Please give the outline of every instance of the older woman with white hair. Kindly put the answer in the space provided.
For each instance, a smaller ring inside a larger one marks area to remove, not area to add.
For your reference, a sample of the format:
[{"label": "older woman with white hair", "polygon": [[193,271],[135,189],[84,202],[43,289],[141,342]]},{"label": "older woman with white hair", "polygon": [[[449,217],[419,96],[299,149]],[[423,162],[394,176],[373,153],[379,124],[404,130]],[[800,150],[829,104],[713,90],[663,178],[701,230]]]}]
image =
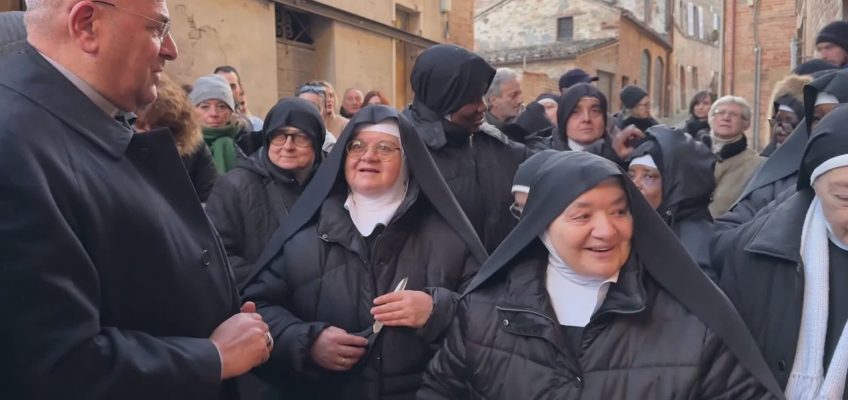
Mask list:
[{"label": "older woman with white hair", "polygon": [[287,399],[413,399],[423,373],[452,317],[459,291],[463,290],[487,256],[482,245],[441,176],[414,128],[395,110],[381,104],[361,108],[348,125],[332,153],[319,170],[269,244],[257,265],[265,265],[247,284],[244,297],[256,302],[258,311],[268,323],[275,342],[287,344],[273,352],[267,368],[256,372],[284,392]]},{"label": "older woman with white hair", "polygon": [[745,99],[735,96],[724,96],[716,101],[712,106],[709,113],[709,125],[711,129],[712,149],[717,158],[715,170],[716,186],[713,199],[709,207],[712,217],[717,217],[727,212],[740,195],[751,177],[765,159],[756,152],[748,147],[745,131],[749,128],[751,120],[751,107]]},{"label": "older woman with white hair", "polygon": [[779,384],[785,388],[787,399],[844,399],[848,366],[848,268],[848,164],[848,137],[843,133],[848,122],[848,106],[840,106],[821,121],[815,129],[802,159],[796,192],[782,203],[775,202],[745,226],[729,242],[734,244],[725,250],[724,268],[720,285],[741,314]]}]

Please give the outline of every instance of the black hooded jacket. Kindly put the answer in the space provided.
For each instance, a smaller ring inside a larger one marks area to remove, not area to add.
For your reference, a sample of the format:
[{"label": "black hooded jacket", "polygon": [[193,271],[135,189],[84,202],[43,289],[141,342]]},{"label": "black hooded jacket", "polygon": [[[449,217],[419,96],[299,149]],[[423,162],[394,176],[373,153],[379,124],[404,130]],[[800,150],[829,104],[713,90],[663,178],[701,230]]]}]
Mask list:
[{"label": "black hooded jacket", "polygon": [[[245,299],[255,302],[277,343],[269,361],[257,370],[256,374],[278,387],[287,399],[412,399],[420,384],[420,378],[453,314],[457,298],[486,257],[486,252],[443,180],[412,126],[393,109],[380,105],[371,105],[360,110],[348,124],[339,141],[272,239],[257,264],[264,266],[250,279],[243,293]],[[401,144],[409,174],[407,194],[389,223],[366,240],[357,230],[344,206],[349,190],[344,174],[347,144],[362,126],[387,120],[397,121],[401,134]],[[311,360],[310,351],[316,339],[325,328],[332,326],[354,333],[370,330],[374,320],[370,313],[374,299],[389,292],[405,277],[409,279],[406,290],[425,291],[433,297],[433,312],[422,329],[385,326],[359,366],[347,372],[332,372],[322,369]]]},{"label": "black hooded jacket", "polygon": [[237,284],[242,285],[254,269],[254,265],[271,236],[277,229],[281,220],[285,218],[308,181],[298,182],[292,173],[279,168],[270,161],[268,154],[270,140],[279,129],[285,127],[296,127],[310,137],[315,154],[313,169],[318,167],[323,157],[321,149],[325,138],[322,119],[314,105],[300,98],[284,98],[272,108],[265,121],[263,129],[263,147],[248,158],[239,160],[235,168],[218,179],[206,204],[206,211],[222,238]]},{"label": "black hooded jacket", "polygon": [[[781,387],[785,387],[794,364],[800,328],[804,295],[804,262],[801,256],[801,238],[806,215],[815,196],[809,182],[812,171],[825,160],[848,153],[848,139],[844,134],[844,128],[848,122],[848,106],[842,105],[827,115],[817,126],[802,159],[797,187],[791,190],[785,201],[772,203],[751,221],[745,224],[727,240],[727,246],[718,250],[724,264],[720,286],[734,304],[753,335],[771,370]],[[829,247],[830,269],[828,322],[825,344],[825,369],[828,365],[848,315],[848,294],[845,270],[846,253],[831,243]]]},{"label": "black hooded jacket", "polygon": [[657,210],[695,261],[713,278],[719,277],[710,267],[709,242],[712,232],[712,219],[708,208],[712,193],[715,188],[714,172],[716,157],[706,145],[687,134],[683,135],[664,125],[657,125],[648,130],[648,139],[632,153],[630,160],[647,154],[651,155],[658,167],[662,180],[662,202]]},{"label": "black hooded jacket", "polygon": [[[780,392],[737,313],[715,286],[708,280],[618,166],[586,152],[562,152],[546,161],[531,189],[525,211],[517,227],[486,262],[461,299],[444,345],[429,367],[419,399],[623,399],[720,398],[732,399],[781,398]],[[544,282],[548,254],[538,238],[573,200],[610,177],[620,177],[629,198],[634,230],[630,259],[620,271],[618,282],[611,285],[605,300],[572,346],[566,338],[567,333],[557,320]]]},{"label": "black hooded jacket", "polygon": [[520,143],[526,144],[537,138],[539,139],[543,138],[550,137],[554,129],[554,125],[548,120],[544,106],[536,102],[532,102],[526,107],[525,111],[518,115],[512,122],[504,124],[501,128],[501,131],[508,136],[510,140]]},{"label": "black hooded jacket", "polygon": [[[809,138],[809,129],[812,122],[815,100],[820,90],[834,95],[842,103],[848,102],[848,70],[829,72],[817,78],[804,87],[805,117],[787,139],[763,164],[750,180],[736,204],[725,214],[715,220],[711,251],[715,257],[721,258],[722,254],[716,253],[717,249],[733,246],[728,240],[741,225],[749,221],[771,202],[781,197],[784,199],[791,196],[798,178],[798,169]],[[720,262],[713,261],[713,267],[721,269]]]},{"label": "black hooded jacket", "polygon": [[470,132],[446,120],[445,116],[468,104],[481,99],[494,76],[495,70],[476,54],[452,45],[438,45],[424,51],[419,57],[412,72],[411,81],[415,96],[413,104],[402,113],[414,126],[438,167],[445,181],[488,251],[493,251],[515,225],[515,219],[509,214],[509,207],[513,200],[510,190],[512,179],[519,164],[531,154],[526,146],[509,140],[504,133],[485,123],[479,132]]}]

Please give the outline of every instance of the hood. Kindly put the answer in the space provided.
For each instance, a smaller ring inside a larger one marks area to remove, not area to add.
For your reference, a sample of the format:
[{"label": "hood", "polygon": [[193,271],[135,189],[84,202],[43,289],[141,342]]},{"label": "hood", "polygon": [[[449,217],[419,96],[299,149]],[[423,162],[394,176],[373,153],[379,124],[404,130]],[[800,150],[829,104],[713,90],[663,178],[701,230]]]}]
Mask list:
[{"label": "hood", "polygon": [[[583,97],[593,97],[599,99],[603,115],[605,128],[607,123],[608,105],[606,97],[601,91],[591,84],[585,83],[580,83],[569,88],[560,98],[557,113],[557,126],[555,134],[553,136],[555,145],[558,142],[565,145],[565,149],[567,149],[568,137],[566,132],[568,119]],[[558,146],[557,149],[563,149]]]},{"label": "hood", "polygon": [[505,124],[501,127],[501,131],[507,135],[512,140],[523,143],[530,134],[538,133],[542,131],[553,129],[553,124],[549,121],[546,115],[544,106],[536,102],[529,103],[524,112],[518,115],[512,122]]},{"label": "hood", "polygon": [[661,174],[663,189],[663,200],[657,211],[663,216],[679,220],[701,211],[708,213],[708,206],[715,187],[714,169],[717,159],[708,147],[688,134],[682,134],[665,125],[657,125],[647,130],[648,137],[646,141],[637,147],[631,155],[630,160],[648,154],[652,156]]},{"label": "hood", "polygon": [[323,157],[322,149],[325,139],[326,130],[323,120],[314,104],[302,99],[294,97],[288,97],[280,100],[268,113],[264,121],[262,132],[263,147],[267,148],[276,131],[285,127],[293,127],[299,129],[311,139],[315,156],[316,164],[318,164]]},{"label": "hood", "polygon": [[824,117],[817,125],[812,134],[804,153],[799,172],[797,187],[799,191],[811,187],[811,175],[816,168],[826,161],[837,156],[848,154],[848,138],[845,134],[845,126],[848,126],[848,105],[840,105]]},{"label": "hood", "polygon": [[411,84],[414,94],[413,104],[419,103],[441,116],[451,114],[465,105],[481,99],[487,91],[494,77],[496,70],[481,57],[456,45],[440,44],[432,47],[422,52],[416,61],[411,73]]},{"label": "hood", "polygon": [[826,73],[815,79],[804,87],[804,106],[807,129],[809,132],[813,121],[813,113],[815,105],[815,101],[820,91],[824,91],[833,95],[842,103],[848,102],[848,69],[843,69]]},{"label": "hood", "polygon": [[773,105],[772,113],[775,113],[780,104],[786,105],[794,109],[799,120],[804,117],[804,86],[808,84],[812,81],[812,77],[807,75],[795,75],[793,74],[776,83],[771,95],[769,103]]}]

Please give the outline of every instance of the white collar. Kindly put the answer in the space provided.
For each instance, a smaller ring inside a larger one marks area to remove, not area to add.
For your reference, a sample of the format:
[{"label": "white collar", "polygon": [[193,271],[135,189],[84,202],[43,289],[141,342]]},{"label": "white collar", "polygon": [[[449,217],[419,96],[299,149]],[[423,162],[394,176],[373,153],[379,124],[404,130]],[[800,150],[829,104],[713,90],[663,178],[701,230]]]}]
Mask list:
[{"label": "white collar", "polygon": [[575,141],[570,138],[569,138],[567,139],[569,148],[574,151],[582,151],[587,147]]}]

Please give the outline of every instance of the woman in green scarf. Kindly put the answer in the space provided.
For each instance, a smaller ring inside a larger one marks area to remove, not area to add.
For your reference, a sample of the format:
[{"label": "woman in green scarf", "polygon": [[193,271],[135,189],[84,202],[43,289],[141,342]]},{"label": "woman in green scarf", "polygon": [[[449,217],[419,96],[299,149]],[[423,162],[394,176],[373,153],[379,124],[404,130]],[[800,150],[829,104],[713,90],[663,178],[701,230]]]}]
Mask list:
[{"label": "woman in green scarf", "polygon": [[189,96],[201,122],[204,141],[209,147],[219,174],[224,174],[235,167],[237,155],[240,151],[235,141],[242,132],[243,128],[234,116],[235,105],[231,89],[227,81],[218,75],[208,75],[197,79]]}]

